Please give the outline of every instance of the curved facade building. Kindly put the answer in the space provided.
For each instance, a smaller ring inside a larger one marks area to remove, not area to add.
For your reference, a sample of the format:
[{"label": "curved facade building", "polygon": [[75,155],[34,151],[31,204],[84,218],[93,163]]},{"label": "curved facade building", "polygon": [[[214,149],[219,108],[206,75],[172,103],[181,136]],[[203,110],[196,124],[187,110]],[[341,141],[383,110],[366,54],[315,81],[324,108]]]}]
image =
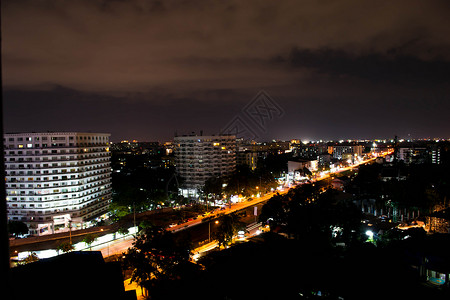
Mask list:
[{"label": "curved facade building", "polygon": [[41,133],[9,133],[4,135],[4,143],[8,220],[25,222],[29,228],[29,234],[52,233],[61,228],[67,228],[70,222],[73,228],[81,228],[89,226],[90,222],[100,217],[105,217],[111,201],[111,175],[109,141],[110,134],[100,133],[58,132],[45,132]]}]

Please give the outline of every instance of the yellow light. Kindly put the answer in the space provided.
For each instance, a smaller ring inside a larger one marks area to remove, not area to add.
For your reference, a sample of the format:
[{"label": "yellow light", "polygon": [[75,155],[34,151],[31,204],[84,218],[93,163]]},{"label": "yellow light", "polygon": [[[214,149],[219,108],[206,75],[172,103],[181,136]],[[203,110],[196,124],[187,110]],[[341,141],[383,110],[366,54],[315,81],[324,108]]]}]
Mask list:
[{"label": "yellow light", "polygon": [[224,146],[222,146],[221,149],[224,150],[227,148]]},{"label": "yellow light", "polygon": [[212,144],[214,145],[212,146],[219,146],[221,144],[216,142]]}]

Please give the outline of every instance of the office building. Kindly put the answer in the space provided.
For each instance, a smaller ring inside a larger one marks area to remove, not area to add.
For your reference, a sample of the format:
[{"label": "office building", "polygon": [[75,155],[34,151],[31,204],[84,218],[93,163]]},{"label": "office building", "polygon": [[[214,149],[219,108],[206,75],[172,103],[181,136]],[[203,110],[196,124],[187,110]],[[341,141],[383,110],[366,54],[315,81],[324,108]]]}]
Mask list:
[{"label": "office building", "polygon": [[93,220],[99,217],[106,217],[111,199],[111,174],[109,144],[109,134],[99,133],[59,132],[50,132],[36,133],[10,133],[4,135],[4,143],[8,220],[26,222],[30,234],[53,233],[62,228],[67,228],[70,222],[73,228],[82,228],[91,225]]},{"label": "office building", "polygon": [[236,169],[236,137],[233,135],[207,136],[190,135],[188,136],[177,136],[174,138],[175,148],[175,160],[177,172],[183,179],[182,187],[179,192],[184,196],[190,198],[198,198],[200,189],[204,186],[206,180],[212,177],[225,177],[231,174]]}]

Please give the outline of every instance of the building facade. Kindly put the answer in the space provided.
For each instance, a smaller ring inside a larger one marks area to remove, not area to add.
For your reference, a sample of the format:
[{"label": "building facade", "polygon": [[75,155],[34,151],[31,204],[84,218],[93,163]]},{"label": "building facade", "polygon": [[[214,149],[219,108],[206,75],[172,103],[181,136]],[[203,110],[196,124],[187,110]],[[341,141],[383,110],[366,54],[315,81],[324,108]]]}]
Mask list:
[{"label": "building facade", "polygon": [[342,158],[346,155],[343,154],[350,154],[355,155],[361,157],[362,155],[363,150],[363,146],[361,145],[334,145],[332,146],[328,146],[328,152],[333,155],[332,156],[333,158],[340,159],[344,159]]},{"label": "building facade", "polygon": [[200,189],[204,186],[206,180],[212,177],[221,177],[230,175],[236,168],[236,137],[233,135],[205,136],[189,135],[191,136],[178,136],[174,138],[175,148],[175,162],[178,175],[182,177],[183,181],[180,193],[184,196],[190,198],[198,198]]},{"label": "building facade", "polygon": [[27,224],[30,234],[53,233],[57,230],[68,226],[69,222],[73,228],[82,228],[90,225],[90,221],[107,214],[111,199],[111,173],[109,143],[110,134],[98,133],[60,132],[46,132],[42,133],[12,133],[4,135],[4,145],[8,219],[12,221],[20,221]]},{"label": "building facade", "polygon": [[246,150],[248,151],[242,151],[237,152],[237,156],[236,161],[237,165],[244,165],[248,166],[253,172],[257,167],[258,159],[258,154],[257,152]]}]

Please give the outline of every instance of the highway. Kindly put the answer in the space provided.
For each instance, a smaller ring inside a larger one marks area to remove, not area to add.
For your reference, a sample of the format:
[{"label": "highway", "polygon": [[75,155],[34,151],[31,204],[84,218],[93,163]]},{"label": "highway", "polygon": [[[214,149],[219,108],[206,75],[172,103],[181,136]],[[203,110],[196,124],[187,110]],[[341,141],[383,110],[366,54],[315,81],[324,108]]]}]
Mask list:
[{"label": "highway", "polygon": [[[222,210],[217,210],[205,217],[199,216],[195,219],[172,227],[168,227],[167,230],[175,233],[192,227],[200,224],[204,224],[203,219],[207,218],[212,219],[219,217],[221,215],[228,214],[245,209],[249,207],[253,207],[261,203],[270,199],[274,195],[278,193],[281,195],[288,193],[291,188],[295,188],[297,185],[294,186],[266,194],[260,197],[256,197],[250,201],[239,202],[232,205],[231,208],[228,207]],[[101,251],[104,257],[125,252],[128,248],[132,246],[133,239],[131,237],[129,240],[121,241],[111,241],[106,246],[102,245],[103,247],[99,246],[92,249]],[[344,172],[371,162],[376,158],[370,158],[352,166],[341,168],[332,173],[328,173],[310,180],[312,182],[316,182],[322,180],[339,173]],[[199,247],[192,252],[197,253],[201,253],[209,251],[217,246],[217,242],[213,241]],[[256,234],[256,229],[253,229],[249,236]]]},{"label": "highway", "polygon": [[[228,214],[244,209],[251,206],[254,206],[264,201],[266,201],[276,194],[276,192],[272,192],[274,193],[269,193],[260,197],[258,197],[250,201],[245,201],[233,204],[231,208],[227,208],[222,210],[217,210],[205,217],[200,216],[196,219],[167,229],[168,231],[177,232],[185,229],[202,223],[203,219],[207,218],[208,219],[213,219],[221,215]],[[281,194],[287,193],[289,189],[285,189],[277,192]]]},{"label": "highway", "polygon": [[[200,216],[197,219],[186,222],[167,229],[169,231],[176,232],[202,223],[202,220],[205,218],[212,219],[220,215],[232,213],[246,208],[252,206],[254,206],[262,202],[266,201],[278,193],[281,195],[288,193],[291,188],[294,188],[298,185],[294,185],[294,186],[273,192],[267,194],[260,197],[256,197],[250,201],[245,201],[234,204],[230,208],[228,207],[223,210],[217,210],[206,217]],[[323,180],[333,175],[350,170],[364,164],[366,164],[376,159],[374,158],[370,158],[359,163],[348,167],[341,168],[332,173],[328,173],[324,175],[310,180],[312,182]]]},{"label": "highway", "polygon": [[[219,217],[221,215],[228,214],[258,205],[260,206],[274,195],[278,193],[282,195],[288,193],[290,188],[294,188],[298,185],[295,185],[289,188],[286,188],[269,193],[260,197],[255,197],[251,200],[236,203],[231,206],[221,210],[217,210],[207,216],[208,217],[199,216],[195,219],[182,224],[167,228],[167,230],[175,233],[202,224],[203,224],[202,230],[196,230],[195,233],[199,233],[198,241],[201,238],[205,239],[205,232],[208,222],[202,222],[205,218],[212,219]],[[133,238],[131,234],[130,236],[116,240],[111,241],[97,246],[93,246],[92,250],[101,251],[104,257],[125,252],[128,248],[132,246]],[[333,175],[349,170],[370,162],[376,158],[371,158],[354,165],[337,170],[332,173],[328,173],[311,180],[311,182],[319,181],[328,178]],[[17,243],[16,247],[19,251],[26,251],[27,246],[26,243],[31,241],[28,239],[24,239],[22,240],[12,241],[12,244]],[[41,243],[52,241],[54,243],[55,243],[62,238],[56,235],[50,235],[44,238]],[[81,234],[73,231],[72,236],[74,240],[83,238]],[[86,230],[92,233],[100,233],[104,229],[93,228]],[[68,239],[67,232],[63,238]],[[32,243],[36,243],[39,241],[32,241]],[[18,246],[23,243],[25,245]],[[109,230],[105,230],[106,233]]]}]

